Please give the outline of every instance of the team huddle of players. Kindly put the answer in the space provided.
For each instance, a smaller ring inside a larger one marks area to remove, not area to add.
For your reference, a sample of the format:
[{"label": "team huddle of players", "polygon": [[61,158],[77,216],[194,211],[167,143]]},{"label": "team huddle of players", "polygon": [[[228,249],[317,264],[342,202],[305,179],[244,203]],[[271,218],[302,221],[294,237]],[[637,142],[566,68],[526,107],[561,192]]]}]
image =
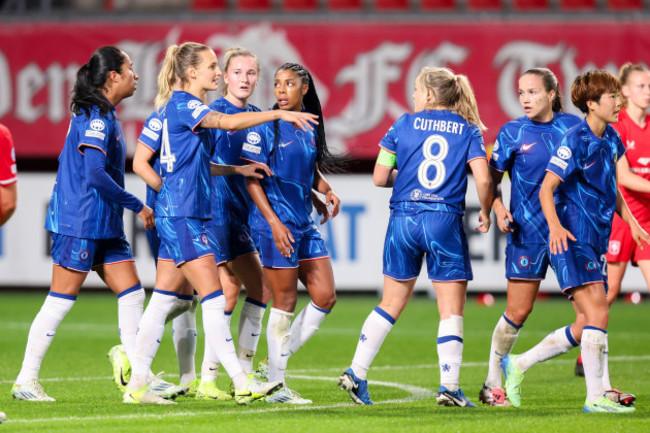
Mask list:
[{"label": "team huddle of players", "polygon": [[[143,128],[133,162],[134,171],[148,184],[146,205],[124,189],[125,145],[115,106],[134,93],[138,77],[127,54],[114,47],[101,47],[78,72],[72,100],[73,117],[63,150],[45,225],[52,235],[53,279],[49,293],[30,330],[24,361],[11,392],[16,399],[53,402],[37,381],[41,362],[63,317],[71,309],[88,272],[94,269],[117,296],[121,344],[109,352],[117,385],[122,389],[124,403],[172,404],[178,394],[245,404],[261,399],[268,403],[307,404],[312,402],[287,386],[285,372],[289,358],[313,336],[336,302],[330,255],[311,216],[313,206],[325,221],[337,215],[341,202],[321,172],[337,167],[338,158],[328,152],[320,102],[310,73],[300,64],[286,63],[275,72],[273,89],[277,102],[272,110],[262,111],[248,103],[260,76],[256,55],[240,47],[226,50],[222,75],[214,52],[205,45],[190,42],[168,48],[158,79],[157,105]],[[481,205],[478,231],[488,232],[493,208],[499,229],[508,234],[506,269],[509,302],[493,333],[488,376],[478,398],[487,405],[520,407],[520,385],[528,367],[579,346],[587,389],[584,412],[632,412],[635,397],[611,387],[607,365],[607,260],[624,264],[631,259],[645,270],[648,263],[647,204],[650,174],[643,170],[644,146],[648,138],[646,109],[650,106],[650,75],[644,67],[628,64],[621,69],[621,81],[605,70],[593,70],[576,77],[571,89],[572,103],[586,115],[584,119],[563,112],[559,85],[552,71],[544,68],[529,69],[519,78],[519,99],[526,115],[502,126],[488,163],[477,104],[468,79],[445,68],[424,67],[414,82],[414,112],[399,117],[383,138],[372,178],[376,186],[393,188],[383,261],[384,287],[382,300],[365,320],[351,365],[337,381],[356,404],[372,404],[366,376],[373,359],[410,298],[424,258],[436,294],[440,318],[437,343],[440,372],[439,405],[474,407],[458,385],[463,347],[463,316],[468,281],[473,278],[462,220],[470,165]],[[518,356],[510,354],[550,264],[576,312],[575,322],[552,333],[530,351]],[[155,288],[147,307],[121,221],[124,207],[143,219],[157,267]],[[168,320],[173,320],[173,336],[179,362],[180,385],[169,384],[150,370]],[[206,342],[200,377],[195,372],[196,332],[195,310],[200,301]],[[254,369],[253,365],[266,307],[272,301],[266,331],[269,356]],[[229,323],[242,285],[247,288],[235,346]],[[299,279],[307,289],[312,301],[294,317]],[[501,199],[499,185],[506,170],[512,180],[509,209]],[[232,380],[231,390],[218,390],[215,375],[220,363]],[[206,106],[206,93],[220,87],[224,96]],[[613,213],[620,215],[610,241]]]}]

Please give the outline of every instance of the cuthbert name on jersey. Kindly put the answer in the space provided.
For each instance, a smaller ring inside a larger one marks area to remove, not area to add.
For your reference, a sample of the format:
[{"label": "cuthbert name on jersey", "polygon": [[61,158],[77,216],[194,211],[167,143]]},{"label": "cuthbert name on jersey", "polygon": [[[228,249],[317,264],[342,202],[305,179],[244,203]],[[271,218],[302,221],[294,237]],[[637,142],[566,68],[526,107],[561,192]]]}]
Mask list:
[{"label": "cuthbert name on jersey", "polygon": [[434,131],[451,133],[456,134],[462,134],[464,124],[457,122],[442,120],[431,119],[427,119],[419,117],[416,117],[412,128],[425,131]]}]

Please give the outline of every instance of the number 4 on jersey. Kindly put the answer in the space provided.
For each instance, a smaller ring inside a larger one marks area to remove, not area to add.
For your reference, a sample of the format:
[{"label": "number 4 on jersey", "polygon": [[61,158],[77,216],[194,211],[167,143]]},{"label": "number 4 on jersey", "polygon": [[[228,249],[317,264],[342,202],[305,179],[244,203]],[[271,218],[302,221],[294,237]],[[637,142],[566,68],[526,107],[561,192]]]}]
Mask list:
[{"label": "number 4 on jersey", "polygon": [[161,149],[160,160],[161,165],[166,163],[166,172],[172,172],[176,159],[175,155],[171,153],[168,131],[167,122],[166,118],[163,123],[163,129]]}]

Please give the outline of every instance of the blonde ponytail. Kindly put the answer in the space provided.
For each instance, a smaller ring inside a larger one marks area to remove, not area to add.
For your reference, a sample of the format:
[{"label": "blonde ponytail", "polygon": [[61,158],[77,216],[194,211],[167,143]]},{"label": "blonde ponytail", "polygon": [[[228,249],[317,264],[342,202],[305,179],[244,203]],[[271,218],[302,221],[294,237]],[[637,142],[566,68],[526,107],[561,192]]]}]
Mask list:
[{"label": "blonde ponytail", "polygon": [[469,81],[465,75],[455,75],[449,68],[433,67],[423,67],[420,73],[416,79],[420,84],[420,88],[430,90],[434,96],[432,103],[432,107],[443,107],[463,117],[467,122],[475,124],[482,130],[487,129],[480,119],[477,105],[475,97]]},{"label": "blonde ponytail", "polygon": [[455,106],[451,109],[470,123],[476,124],[480,130],[485,131],[487,128],[482,122],[479,115],[476,99],[472,88],[468,78],[464,75],[456,75],[455,78],[458,84],[460,92],[459,99]]},{"label": "blonde ponytail", "polygon": [[168,46],[161,70],[158,76],[158,93],[155,99],[155,107],[158,111],[165,106],[171,97],[177,78],[175,71],[176,55],[181,47],[175,45]]}]

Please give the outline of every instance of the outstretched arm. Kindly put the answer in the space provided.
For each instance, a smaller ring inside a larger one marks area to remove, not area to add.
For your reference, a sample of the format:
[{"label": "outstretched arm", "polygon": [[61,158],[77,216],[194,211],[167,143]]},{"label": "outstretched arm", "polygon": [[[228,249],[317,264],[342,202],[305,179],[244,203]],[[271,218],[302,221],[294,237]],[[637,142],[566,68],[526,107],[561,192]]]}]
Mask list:
[{"label": "outstretched arm", "polygon": [[319,117],[310,113],[279,110],[269,110],[271,111],[253,112],[245,112],[230,115],[214,111],[210,112],[200,123],[202,128],[229,130],[239,130],[248,128],[275,120],[280,119],[293,124],[298,129],[308,130],[313,130],[312,124],[317,126]]}]

